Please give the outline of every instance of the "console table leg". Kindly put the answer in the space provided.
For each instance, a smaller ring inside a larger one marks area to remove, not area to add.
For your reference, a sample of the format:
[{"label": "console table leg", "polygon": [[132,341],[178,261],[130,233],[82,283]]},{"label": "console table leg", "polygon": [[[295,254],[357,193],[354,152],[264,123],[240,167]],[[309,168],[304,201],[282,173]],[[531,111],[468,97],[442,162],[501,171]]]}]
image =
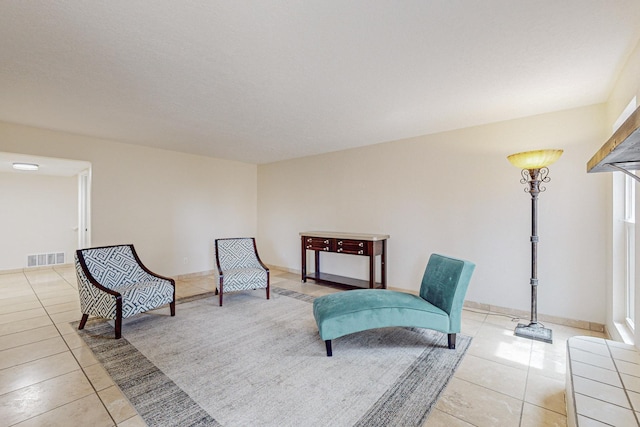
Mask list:
[{"label": "console table leg", "polygon": [[382,243],[381,264],[381,284],[383,289],[387,289],[386,262],[386,240],[383,240]]},{"label": "console table leg", "polygon": [[374,288],[376,283],[375,276],[375,261],[376,257],[372,247],[374,245],[371,245],[369,259],[369,288],[372,289]]},{"label": "console table leg", "polygon": [[306,245],[304,239],[305,238],[301,238],[301,281],[304,283],[308,282],[306,277],[307,275],[306,249]]}]

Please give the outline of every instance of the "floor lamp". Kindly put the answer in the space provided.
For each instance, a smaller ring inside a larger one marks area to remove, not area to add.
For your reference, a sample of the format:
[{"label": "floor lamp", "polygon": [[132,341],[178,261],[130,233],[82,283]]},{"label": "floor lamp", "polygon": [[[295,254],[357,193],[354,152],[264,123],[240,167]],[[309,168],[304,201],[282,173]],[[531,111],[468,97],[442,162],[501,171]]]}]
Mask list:
[{"label": "floor lamp", "polygon": [[516,336],[552,343],[552,330],[544,327],[537,320],[537,288],[538,284],[537,271],[537,245],[538,241],[537,226],[537,202],[539,193],[547,189],[540,184],[550,182],[548,166],[557,161],[564,151],[551,149],[524,152],[513,154],[507,157],[510,162],[521,170],[521,183],[526,185],[525,190],[531,197],[531,269],[531,317],[529,325],[519,323],[514,331]]}]

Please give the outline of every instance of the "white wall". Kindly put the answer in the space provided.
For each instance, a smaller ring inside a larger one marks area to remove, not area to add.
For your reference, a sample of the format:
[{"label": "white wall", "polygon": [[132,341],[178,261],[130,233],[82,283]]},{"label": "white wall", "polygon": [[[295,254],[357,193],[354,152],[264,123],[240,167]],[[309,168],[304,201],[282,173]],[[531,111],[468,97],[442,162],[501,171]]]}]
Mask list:
[{"label": "white wall", "polygon": [[[640,41],[630,54],[626,62],[622,68],[610,94],[606,104],[607,108],[607,124],[610,130],[611,130],[615,121],[620,115],[629,102],[634,96],[638,96],[640,106]],[[612,131],[609,131],[608,136],[610,136]]]},{"label": "white wall", "polygon": [[2,243],[0,245],[0,270],[16,269],[27,267],[26,260],[28,254],[64,252],[67,260],[72,259],[77,243],[77,232],[73,230],[77,226],[78,214],[78,190],[76,177],[48,176],[37,175],[27,172],[0,173],[0,233]]},{"label": "white wall", "polygon": [[[92,246],[126,243],[133,243],[143,261],[151,269],[161,274],[174,275],[214,269],[213,242],[215,238],[235,236],[254,236],[257,231],[257,165],[248,164],[137,146],[60,132],[44,130],[0,122],[0,151],[88,161],[92,164]],[[13,244],[2,240],[2,246]]]},{"label": "white wall", "polygon": [[[604,105],[588,107],[321,155],[263,165],[258,167],[258,227],[264,261],[291,269],[300,269],[299,232],[309,230],[385,233],[391,235],[388,246],[388,284],[392,287],[417,290],[429,254],[437,252],[467,259],[477,263],[477,268],[467,295],[468,300],[499,306],[530,310],[530,198],[519,181],[519,171],[507,162],[506,156],[515,152],[541,148],[560,148],[566,150],[561,159],[551,167],[551,181],[539,201],[539,313],[603,323],[605,319],[606,245],[606,200],[608,178],[604,175],[586,175],[586,162],[604,140]],[[366,258],[325,254],[323,271],[366,278]]]}]

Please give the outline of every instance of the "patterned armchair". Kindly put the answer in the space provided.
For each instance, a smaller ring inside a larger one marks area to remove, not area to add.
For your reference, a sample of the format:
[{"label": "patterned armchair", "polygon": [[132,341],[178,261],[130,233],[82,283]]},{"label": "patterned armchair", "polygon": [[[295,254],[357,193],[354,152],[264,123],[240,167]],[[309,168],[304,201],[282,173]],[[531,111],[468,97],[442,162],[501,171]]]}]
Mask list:
[{"label": "patterned armchair", "polygon": [[89,315],[110,319],[115,319],[115,339],[121,338],[122,318],[126,318],[170,303],[171,316],[175,316],[175,280],[160,276],[148,270],[142,263],[137,255],[133,245],[118,245],[77,250],[75,256],[75,263],[82,316],[78,329],[83,329],[85,325]]},{"label": "patterned armchair", "polygon": [[270,282],[269,269],[262,263],[257,252],[255,238],[232,238],[228,239],[215,239],[215,252],[218,275],[216,294],[219,294],[219,305],[222,306],[223,302],[223,293],[233,291],[249,290],[261,288],[266,288],[266,298],[270,299]]}]

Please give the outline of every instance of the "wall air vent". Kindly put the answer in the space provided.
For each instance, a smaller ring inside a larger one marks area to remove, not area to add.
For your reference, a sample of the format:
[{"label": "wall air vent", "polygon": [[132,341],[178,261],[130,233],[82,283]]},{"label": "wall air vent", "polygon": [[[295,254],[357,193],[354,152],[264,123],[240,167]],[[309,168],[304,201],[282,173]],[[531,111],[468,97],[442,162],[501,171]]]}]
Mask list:
[{"label": "wall air vent", "polygon": [[37,255],[28,255],[27,258],[27,267],[34,267],[38,265],[37,262]]},{"label": "wall air vent", "polygon": [[32,267],[54,265],[65,264],[65,252],[53,252],[55,253],[33,254],[27,255],[27,267]]}]

